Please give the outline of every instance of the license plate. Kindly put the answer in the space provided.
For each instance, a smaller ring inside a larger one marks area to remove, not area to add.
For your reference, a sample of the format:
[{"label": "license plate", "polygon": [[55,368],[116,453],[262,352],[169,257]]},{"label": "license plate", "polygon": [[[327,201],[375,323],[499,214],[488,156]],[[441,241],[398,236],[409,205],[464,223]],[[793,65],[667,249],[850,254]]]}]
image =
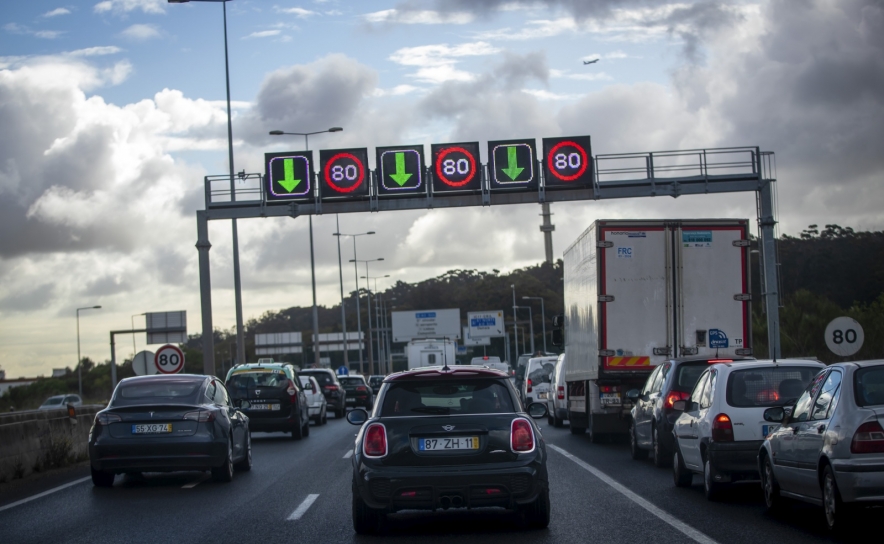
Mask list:
[{"label": "license plate", "polygon": [[541,399],[547,399],[547,393],[545,392],[541,392],[539,393],[538,394],[538,398]]},{"label": "license plate", "polygon": [[764,438],[765,438],[778,429],[780,425],[776,424],[778,425],[762,425],[762,433]]},{"label": "license plate", "polygon": [[601,393],[601,405],[619,405],[622,403],[620,397],[618,393]]},{"label": "license plate", "polygon": [[355,403],[355,400],[357,399],[349,398],[345,400],[347,404]]},{"label": "license plate", "polygon": [[167,424],[136,424],[132,425],[132,434],[150,434],[171,433],[172,429],[172,423]]},{"label": "license plate", "polygon": [[252,404],[249,409],[257,411],[275,411],[280,409],[280,404]]},{"label": "license plate", "polygon": [[479,439],[476,435],[469,437],[436,438],[418,439],[419,451],[434,451],[457,450],[477,450],[479,447]]}]

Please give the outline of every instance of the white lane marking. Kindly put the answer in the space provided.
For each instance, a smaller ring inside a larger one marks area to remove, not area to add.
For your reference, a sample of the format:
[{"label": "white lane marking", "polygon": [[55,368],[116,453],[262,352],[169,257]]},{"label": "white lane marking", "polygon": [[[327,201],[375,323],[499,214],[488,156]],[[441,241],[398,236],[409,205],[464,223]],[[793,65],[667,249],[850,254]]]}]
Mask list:
[{"label": "white lane marking", "polygon": [[287,519],[289,521],[295,521],[300,519],[306,512],[319,496],[318,494],[309,494],[305,499],[298,507]]},{"label": "white lane marking", "polygon": [[550,443],[546,445],[577,464],[655,516],[700,544],[718,544],[716,541],[657,507],[624,486],[606,474],[563,449]]},{"label": "white lane marking", "polygon": [[197,479],[196,480],[182,486],[182,489],[190,489],[195,487],[209,478],[209,474],[203,474]]},{"label": "white lane marking", "polygon": [[354,450],[349,450],[343,457],[343,459],[348,459],[352,457],[354,453]]},{"label": "white lane marking", "polygon": [[0,507],[0,512],[4,511],[48,495],[69,487],[91,480],[91,477],[85,477],[49,490],[4,506]]}]

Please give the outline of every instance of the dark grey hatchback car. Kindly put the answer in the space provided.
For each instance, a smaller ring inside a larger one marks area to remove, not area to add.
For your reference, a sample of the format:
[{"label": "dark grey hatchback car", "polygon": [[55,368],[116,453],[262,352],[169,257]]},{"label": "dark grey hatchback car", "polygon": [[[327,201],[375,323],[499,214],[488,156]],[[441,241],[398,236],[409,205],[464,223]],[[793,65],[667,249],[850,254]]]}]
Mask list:
[{"label": "dark grey hatchback car", "polygon": [[108,407],[97,413],[89,435],[89,453],[93,484],[99,487],[111,487],[117,473],[162,472],[193,470],[211,470],[214,480],[227,482],[232,479],[234,470],[249,471],[252,465],[249,418],[232,405],[221,379],[209,376],[179,374],[135,377],[122,380],[117,386]]}]

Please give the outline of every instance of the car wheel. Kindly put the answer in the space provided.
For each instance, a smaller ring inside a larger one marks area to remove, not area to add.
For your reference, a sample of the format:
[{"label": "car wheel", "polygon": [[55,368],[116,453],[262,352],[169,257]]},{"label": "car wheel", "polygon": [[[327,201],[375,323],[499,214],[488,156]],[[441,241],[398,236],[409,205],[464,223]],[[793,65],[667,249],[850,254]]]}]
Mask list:
[{"label": "car wheel", "polygon": [[327,422],[327,410],[325,406],[324,405],[321,412],[319,424],[324,426]]},{"label": "car wheel", "polygon": [[230,482],[232,479],[234,470],[232,458],[232,439],[228,438],[228,443],[227,454],[223,464],[219,467],[215,467],[211,469],[213,479],[218,482]]},{"label": "car wheel", "polygon": [[717,500],[720,497],[723,486],[723,484],[715,482],[713,479],[712,472],[711,461],[707,458],[704,464],[704,492],[707,499],[711,501]]},{"label": "car wheel", "polygon": [[765,502],[766,507],[768,511],[774,513],[782,509],[783,503],[783,499],[780,494],[780,489],[774,474],[771,459],[765,454],[761,475],[761,479]]},{"label": "car wheel", "polygon": [[345,416],[346,410],[345,406],[341,406],[335,413],[335,417],[338,419],[343,419]]},{"label": "car wheel", "polygon": [[641,449],[637,441],[636,430],[634,420],[630,425],[630,448],[631,456],[633,460],[643,460],[647,458],[649,453],[647,450]]},{"label": "car wheel", "polygon": [[523,521],[526,527],[534,529],[542,529],[548,527],[550,520],[550,505],[548,488],[544,488],[538,495],[533,502],[520,507]]},{"label": "car wheel", "polygon": [[381,522],[385,516],[382,510],[370,508],[365,503],[354,486],[352,493],[352,514],[353,526],[356,533],[366,535],[375,534],[380,531]]},{"label": "car wheel", "polygon": [[112,487],[115,479],[115,474],[112,472],[98,471],[92,468],[91,473],[92,480],[95,487],[99,487],[108,488]]},{"label": "car wheel", "polygon": [[665,468],[671,462],[670,453],[666,451],[660,442],[657,427],[655,424],[652,429],[652,439],[653,441],[652,446],[653,462],[656,467],[661,468]]},{"label": "car wheel", "polygon": [[558,417],[557,417],[554,412],[553,419],[553,426],[556,428],[560,428],[564,426],[564,420]]},{"label": "car wheel", "polygon": [[548,425],[553,426],[554,426],[554,418],[552,414],[550,413],[547,418],[548,420]]},{"label": "car wheel", "polygon": [[302,429],[302,433],[303,437],[308,437],[310,433],[310,423],[309,416],[308,418],[304,423],[304,425]]},{"label": "car wheel", "polygon": [[303,437],[303,427],[300,422],[296,422],[293,426],[291,431],[293,440],[301,440]]},{"label": "car wheel", "polygon": [[833,532],[843,534],[851,523],[851,519],[854,513],[853,508],[842,501],[832,469],[830,465],[826,465],[824,469],[822,485],[823,497],[823,503],[827,527]]},{"label": "car wheel", "polygon": [[247,431],[245,441],[245,454],[242,460],[234,465],[235,470],[242,472],[246,472],[251,470],[252,464],[252,456],[251,443],[250,432]]},{"label": "car wheel", "polygon": [[674,483],[676,487],[684,488],[692,486],[693,473],[688,470],[684,464],[681,453],[677,446],[673,455],[673,471]]}]

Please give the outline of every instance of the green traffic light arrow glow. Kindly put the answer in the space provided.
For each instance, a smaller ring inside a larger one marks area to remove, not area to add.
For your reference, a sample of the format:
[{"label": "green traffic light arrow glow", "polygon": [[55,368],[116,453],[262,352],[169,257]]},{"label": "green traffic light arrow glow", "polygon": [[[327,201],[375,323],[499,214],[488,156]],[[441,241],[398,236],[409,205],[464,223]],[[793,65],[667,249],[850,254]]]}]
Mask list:
[{"label": "green traffic light arrow glow", "polygon": [[290,192],[300,184],[301,180],[299,179],[294,179],[294,163],[293,159],[283,159],[284,171],[284,179],[277,181],[287,192]]},{"label": "green traffic light arrow glow", "polygon": [[508,161],[507,168],[501,169],[511,180],[515,180],[524,169],[523,167],[518,167],[517,154],[517,147],[511,145],[507,150]]},{"label": "green traffic light arrow glow", "polygon": [[405,153],[401,152],[397,152],[395,155],[396,172],[388,175],[401,187],[406,183],[413,174],[405,172]]}]

